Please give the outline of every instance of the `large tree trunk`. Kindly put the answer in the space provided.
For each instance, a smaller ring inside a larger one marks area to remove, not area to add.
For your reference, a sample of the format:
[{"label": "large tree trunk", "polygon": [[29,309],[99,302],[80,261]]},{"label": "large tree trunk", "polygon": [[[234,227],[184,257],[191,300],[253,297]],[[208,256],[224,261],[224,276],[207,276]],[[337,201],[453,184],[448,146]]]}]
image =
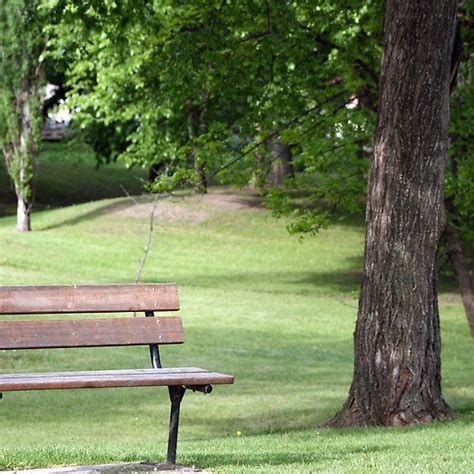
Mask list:
[{"label": "large tree trunk", "polygon": [[379,108],[369,182],[364,275],[355,334],[355,356],[353,380],[346,405],[330,424],[338,426],[402,425],[431,421],[449,416],[451,412],[441,395],[440,350],[440,334],[437,295],[436,255],[442,227],[443,183],[448,141],[450,60],[454,34],[457,2],[453,0],[388,0],[386,4],[383,59],[379,95]]}]

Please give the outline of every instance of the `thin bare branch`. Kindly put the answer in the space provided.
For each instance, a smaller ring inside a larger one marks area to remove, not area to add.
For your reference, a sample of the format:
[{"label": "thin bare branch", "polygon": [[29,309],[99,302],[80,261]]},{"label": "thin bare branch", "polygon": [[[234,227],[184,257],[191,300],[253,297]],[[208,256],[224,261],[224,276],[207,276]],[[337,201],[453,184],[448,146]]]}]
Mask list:
[{"label": "thin bare branch", "polygon": [[130,194],[126,188],[121,184],[120,183],[120,187],[126,196],[136,205],[140,205],[140,203],[134,196],[130,195]]},{"label": "thin bare branch", "polygon": [[150,251],[152,246],[154,225],[155,213],[160,195],[156,194],[154,198],[153,203],[151,207],[149,218],[149,226],[146,244],[144,248],[144,252],[137,268],[135,280],[135,283],[138,283],[140,281],[142,274],[144,268]]}]

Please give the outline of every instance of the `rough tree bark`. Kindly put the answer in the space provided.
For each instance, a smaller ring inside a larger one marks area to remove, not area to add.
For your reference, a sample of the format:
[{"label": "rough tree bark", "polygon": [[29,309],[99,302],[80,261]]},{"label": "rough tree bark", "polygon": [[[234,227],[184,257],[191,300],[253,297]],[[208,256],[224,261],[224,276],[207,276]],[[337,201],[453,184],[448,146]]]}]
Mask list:
[{"label": "rough tree bark", "polygon": [[388,0],[386,4],[382,73],[379,86],[379,107],[369,181],[364,277],[354,338],[355,348],[354,374],[349,396],[342,410],[329,424],[333,426],[393,426],[432,421],[450,416],[451,412],[441,394],[439,313],[438,315],[436,257],[440,235],[444,225],[442,216],[444,172],[447,154],[448,139],[450,62],[455,28],[457,0]]}]

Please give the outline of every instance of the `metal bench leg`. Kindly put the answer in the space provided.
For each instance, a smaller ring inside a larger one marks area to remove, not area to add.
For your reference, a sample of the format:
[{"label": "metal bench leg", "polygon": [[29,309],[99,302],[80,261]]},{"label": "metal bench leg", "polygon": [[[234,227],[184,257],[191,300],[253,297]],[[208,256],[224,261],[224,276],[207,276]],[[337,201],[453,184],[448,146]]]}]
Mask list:
[{"label": "metal bench leg", "polygon": [[169,393],[171,404],[170,422],[169,431],[169,435],[167,455],[167,463],[170,464],[175,465],[176,461],[176,456],[178,432],[180,405],[186,389],[181,386],[169,386]]}]

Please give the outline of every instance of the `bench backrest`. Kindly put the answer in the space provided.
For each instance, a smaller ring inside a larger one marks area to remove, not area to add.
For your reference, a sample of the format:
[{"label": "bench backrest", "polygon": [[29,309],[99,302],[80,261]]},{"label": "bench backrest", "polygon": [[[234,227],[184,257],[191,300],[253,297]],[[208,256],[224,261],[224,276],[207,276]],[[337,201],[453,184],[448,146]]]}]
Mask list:
[{"label": "bench backrest", "polygon": [[[126,318],[48,320],[8,320],[0,321],[0,349],[27,349],[135,345],[175,344],[184,342],[184,336],[180,317],[130,317]],[[175,311],[180,309],[176,284],[141,284],[139,285],[93,285],[0,287],[0,314],[9,315],[19,315],[77,313],[143,312],[148,316],[154,316],[154,311]]]},{"label": "bench backrest", "polygon": [[10,286],[0,287],[0,314],[44,314],[77,313],[135,312],[146,311],[172,311],[179,310],[179,302],[176,284],[117,284],[115,285],[73,285],[51,286]]}]

